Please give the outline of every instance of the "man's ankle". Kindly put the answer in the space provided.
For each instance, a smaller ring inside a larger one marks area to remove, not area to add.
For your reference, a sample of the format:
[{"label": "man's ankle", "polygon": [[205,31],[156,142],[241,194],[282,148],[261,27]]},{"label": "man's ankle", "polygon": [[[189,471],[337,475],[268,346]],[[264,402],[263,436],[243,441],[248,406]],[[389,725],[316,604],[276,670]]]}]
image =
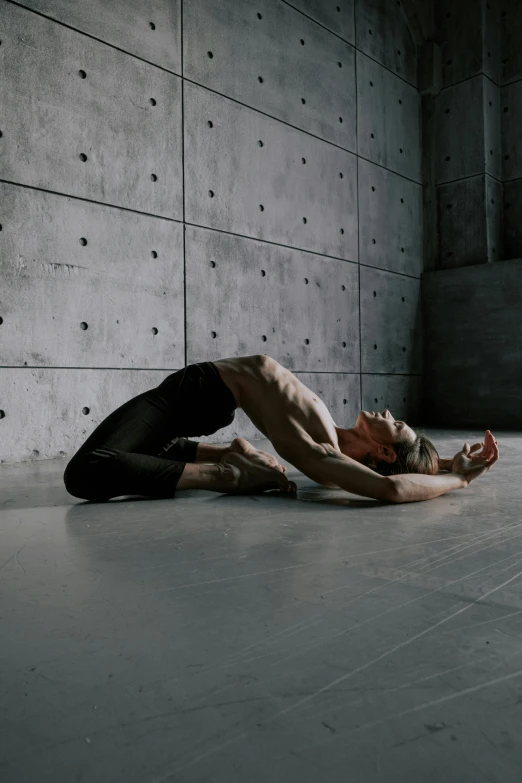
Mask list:
[{"label": "man's ankle", "polygon": [[233,471],[230,466],[216,463],[187,463],[177,484],[176,490],[200,489],[218,492],[228,492],[234,488],[234,478]]}]

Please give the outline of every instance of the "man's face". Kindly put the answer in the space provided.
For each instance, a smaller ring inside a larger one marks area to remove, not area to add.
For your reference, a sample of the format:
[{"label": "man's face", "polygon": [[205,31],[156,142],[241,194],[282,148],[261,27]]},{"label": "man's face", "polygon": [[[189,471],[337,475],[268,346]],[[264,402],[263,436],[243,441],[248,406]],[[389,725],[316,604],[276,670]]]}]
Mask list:
[{"label": "man's face", "polygon": [[413,429],[401,420],[395,420],[390,411],[386,408],[383,412],[361,411],[358,416],[355,427],[361,430],[372,440],[380,445],[388,446],[399,442],[408,443],[413,443],[417,436]]}]

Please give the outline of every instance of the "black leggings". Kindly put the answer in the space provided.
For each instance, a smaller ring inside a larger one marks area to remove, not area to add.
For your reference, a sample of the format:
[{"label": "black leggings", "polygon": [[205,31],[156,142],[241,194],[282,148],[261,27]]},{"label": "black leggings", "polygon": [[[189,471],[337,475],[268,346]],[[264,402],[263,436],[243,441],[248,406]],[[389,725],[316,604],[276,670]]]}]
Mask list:
[{"label": "black leggings", "polygon": [[233,422],[237,405],[232,393],[222,380],[215,365],[210,362],[202,362],[171,374],[157,387],[132,398],[108,416],[92,433],[69,462],[64,473],[64,480],[67,491],[75,497],[93,501],[100,501],[123,495],[141,495],[157,497],[172,497],[186,463],[195,461],[198,442],[187,440],[187,436],[209,435]]}]

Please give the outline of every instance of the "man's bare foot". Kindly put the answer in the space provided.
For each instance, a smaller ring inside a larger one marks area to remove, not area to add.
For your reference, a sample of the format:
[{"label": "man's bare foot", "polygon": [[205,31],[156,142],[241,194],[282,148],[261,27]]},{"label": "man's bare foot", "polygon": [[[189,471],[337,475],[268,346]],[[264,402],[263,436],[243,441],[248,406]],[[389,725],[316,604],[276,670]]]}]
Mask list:
[{"label": "man's bare foot", "polygon": [[280,465],[276,457],[264,451],[257,449],[244,438],[237,438],[232,441],[228,452],[242,455],[246,457],[257,465],[273,468],[283,473],[286,473],[286,466]]},{"label": "man's bare foot", "polygon": [[249,456],[231,452],[222,457],[219,464],[223,466],[231,488],[224,491],[234,494],[245,494],[273,489],[277,489],[286,494],[296,494],[296,485],[288,480],[282,473],[275,468],[253,462]]}]

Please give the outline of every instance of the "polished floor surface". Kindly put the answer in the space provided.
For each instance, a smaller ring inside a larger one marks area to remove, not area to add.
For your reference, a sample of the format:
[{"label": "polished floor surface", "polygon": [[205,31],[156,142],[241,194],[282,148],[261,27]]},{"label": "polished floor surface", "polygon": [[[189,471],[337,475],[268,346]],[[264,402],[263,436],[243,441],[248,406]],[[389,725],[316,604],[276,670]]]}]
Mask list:
[{"label": "polished floor surface", "polygon": [[[65,462],[52,460],[0,468],[0,780],[4,783],[322,783],[483,783],[519,783],[522,779],[522,433],[497,433],[502,457],[493,470],[470,486],[428,502],[392,506],[320,487],[294,471],[299,497],[218,495],[208,492],[186,492],[171,500],[122,499],[103,504],[83,503],[68,495],[61,482]],[[443,456],[453,456],[466,439],[475,442],[481,433],[430,431]]]}]

